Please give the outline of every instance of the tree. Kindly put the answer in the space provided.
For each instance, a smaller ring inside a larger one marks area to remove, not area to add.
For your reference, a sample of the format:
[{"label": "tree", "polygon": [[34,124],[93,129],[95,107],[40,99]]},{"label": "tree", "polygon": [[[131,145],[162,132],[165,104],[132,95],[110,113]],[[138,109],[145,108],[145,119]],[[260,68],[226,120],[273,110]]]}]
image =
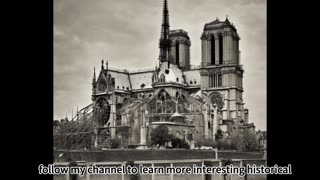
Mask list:
[{"label": "tree", "polygon": [[215,135],[215,140],[219,141],[223,139],[223,133],[221,129],[218,129]]},{"label": "tree", "polygon": [[248,131],[244,131],[243,134],[237,136],[233,136],[231,139],[231,147],[239,151],[255,151],[259,150],[259,146],[258,141],[255,136],[255,134],[251,133]]},{"label": "tree", "polygon": [[247,131],[245,131],[243,135],[243,140],[244,150],[247,151],[255,151],[259,150],[259,145],[257,140],[255,136],[256,135]]},{"label": "tree", "polygon": [[53,125],[54,126],[60,126],[60,122],[58,120],[54,120]]},{"label": "tree", "polygon": [[161,148],[159,147],[164,145],[164,144],[172,139],[172,137],[169,133],[169,131],[167,127],[163,125],[159,125],[161,126],[158,126],[152,130],[150,135],[151,137],[151,145],[158,145],[158,148]]},{"label": "tree", "polygon": [[241,137],[239,136],[232,136],[230,142],[231,140],[230,145],[232,148],[233,149],[239,151],[242,149],[243,144],[242,140],[243,141]]}]

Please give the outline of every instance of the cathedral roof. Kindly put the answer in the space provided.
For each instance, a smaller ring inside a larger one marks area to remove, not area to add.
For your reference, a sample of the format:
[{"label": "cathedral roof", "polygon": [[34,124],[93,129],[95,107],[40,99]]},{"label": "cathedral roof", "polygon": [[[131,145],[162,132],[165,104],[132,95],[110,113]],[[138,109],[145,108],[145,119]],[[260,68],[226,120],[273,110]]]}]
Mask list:
[{"label": "cathedral roof", "polygon": [[185,30],[181,29],[177,29],[175,30],[170,30],[169,35],[170,38],[177,37],[184,37],[189,40],[190,39],[187,32]]},{"label": "cathedral roof", "polygon": [[184,83],[182,70],[177,67],[178,66],[174,64],[170,64],[170,68],[168,70],[164,68],[161,68],[161,70],[159,74],[159,80],[163,74],[165,77],[165,82],[169,82]]},{"label": "cathedral roof", "polygon": [[184,71],[184,76],[185,74],[186,81],[189,86],[199,86],[200,84],[200,73],[198,69],[193,69],[195,70]]},{"label": "cathedral roof", "polygon": [[152,88],[152,81],[153,71],[149,71],[147,72],[131,74],[129,76],[132,87],[133,90],[138,89],[143,89]]},{"label": "cathedral roof", "polygon": [[[118,70],[109,67],[109,70],[104,69],[100,74],[98,78],[106,78],[107,74],[111,75],[111,77],[115,79],[115,90],[121,90],[125,91],[134,90],[147,89],[152,88],[152,77],[155,71],[151,69],[145,70],[139,70],[132,72],[125,70]],[[159,75],[164,74],[166,82],[184,83],[184,79],[185,78],[187,84],[192,87],[192,86],[196,87],[200,86],[200,74],[199,69],[192,69],[187,71],[183,71],[174,64],[170,64],[170,68],[168,73],[160,71]],[[176,81],[178,77],[178,82]]]},{"label": "cathedral roof", "polygon": [[209,23],[206,23],[204,27],[204,30],[208,30],[221,29],[227,27],[229,27],[235,31],[236,31],[236,29],[232,23],[230,23],[230,22],[227,17],[225,21],[220,21],[217,17],[217,19]]}]

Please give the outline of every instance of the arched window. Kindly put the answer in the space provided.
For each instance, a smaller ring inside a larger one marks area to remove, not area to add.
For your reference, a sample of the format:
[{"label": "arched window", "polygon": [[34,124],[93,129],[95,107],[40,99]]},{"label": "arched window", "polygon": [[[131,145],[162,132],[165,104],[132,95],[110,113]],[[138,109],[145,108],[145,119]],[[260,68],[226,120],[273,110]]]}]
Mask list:
[{"label": "arched window", "polygon": [[176,65],[179,66],[179,43],[180,42],[176,41],[176,46],[175,44],[176,52]]},{"label": "arched window", "polygon": [[223,38],[221,34],[219,36],[219,64],[222,64],[223,62]]},{"label": "arched window", "polygon": [[211,38],[211,65],[215,65],[215,39],[213,35]]}]

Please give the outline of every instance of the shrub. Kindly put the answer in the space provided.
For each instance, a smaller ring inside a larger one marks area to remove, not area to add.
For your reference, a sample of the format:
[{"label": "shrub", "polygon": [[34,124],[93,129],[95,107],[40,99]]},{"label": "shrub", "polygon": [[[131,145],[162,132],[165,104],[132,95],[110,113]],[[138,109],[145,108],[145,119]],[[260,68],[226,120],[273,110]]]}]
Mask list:
[{"label": "shrub", "polygon": [[173,148],[182,148],[189,149],[190,147],[188,143],[184,140],[182,140],[178,138],[175,137],[171,139],[172,147]]},{"label": "shrub", "polygon": [[201,146],[216,147],[216,144],[215,144],[213,139],[211,138],[200,138],[196,140],[195,147],[199,147],[200,148]]}]

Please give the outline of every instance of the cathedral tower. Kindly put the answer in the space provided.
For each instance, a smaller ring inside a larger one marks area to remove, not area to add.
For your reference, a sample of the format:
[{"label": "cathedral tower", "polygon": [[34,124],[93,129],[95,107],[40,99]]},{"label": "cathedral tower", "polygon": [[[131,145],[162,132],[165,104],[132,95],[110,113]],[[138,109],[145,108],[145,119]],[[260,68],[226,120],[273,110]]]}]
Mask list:
[{"label": "cathedral tower", "polygon": [[240,39],[236,29],[229,21],[227,18],[225,21],[220,21],[217,19],[212,22],[205,25],[203,33],[201,37],[202,43],[202,60],[201,64],[204,66],[219,65],[226,64],[230,64],[234,65],[239,64],[239,41]]},{"label": "cathedral tower", "polygon": [[183,70],[187,70],[190,69],[190,50],[191,42],[187,32],[182,29],[177,29],[179,30],[171,30],[170,33],[170,39],[172,43],[171,45],[171,49],[172,63],[176,64],[179,67]]},{"label": "cathedral tower", "polygon": [[[200,73],[201,79],[201,89],[203,94],[207,96],[209,104],[207,104],[208,111],[213,113],[212,117],[208,116],[207,120],[211,126],[217,125],[219,127],[213,127],[214,131],[221,128],[224,131],[230,131],[232,130],[226,128],[234,127],[232,131],[238,130],[242,123],[244,123],[247,115],[247,110],[244,109],[244,105],[242,97],[243,87],[242,82],[244,70],[242,68],[239,61],[239,36],[235,27],[229,21],[227,17],[225,21],[219,21],[217,18],[215,21],[205,24],[201,39],[202,43],[202,56]],[[216,105],[217,109],[213,109]]]}]

